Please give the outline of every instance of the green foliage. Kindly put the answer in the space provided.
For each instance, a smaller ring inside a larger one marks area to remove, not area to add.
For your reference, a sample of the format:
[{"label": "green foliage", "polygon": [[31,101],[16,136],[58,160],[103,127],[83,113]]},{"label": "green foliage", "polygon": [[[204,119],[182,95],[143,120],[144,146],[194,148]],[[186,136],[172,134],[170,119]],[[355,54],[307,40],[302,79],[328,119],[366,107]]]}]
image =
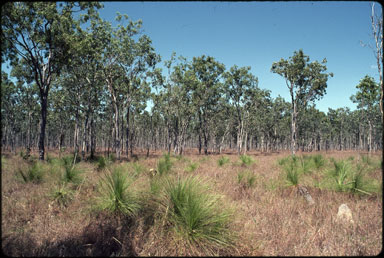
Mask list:
[{"label": "green foliage", "polygon": [[249,166],[255,162],[253,158],[247,155],[243,154],[244,155],[240,155],[239,158],[241,162],[241,165],[244,166]]},{"label": "green foliage", "polygon": [[135,162],[131,164],[133,165],[132,166],[134,171],[133,175],[135,178],[141,174],[145,171],[145,169],[140,163],[136,162]]},{"label": "green foliage", "polygon": [[108,156],[108,162],[113,163],[117,162],[116,161],[116,157],[114,153],[110,153]]},{"label": "green foliage", "polygon": [[233,235],[229,228],[230,223],[232,219],[232,212],[223,207],[219,196],[209,193],[209,186],[200,179],[196,177],[187,177],[186,179],[166,180],[164,190],[160,196],[161,212],[163,220],[169,227],[191,247],[204,246],[208,248],[212,246],[221,247],[230,246],[233,241]]},{"label": "green foliage", "polygon": [[253,188],[255,185],[256,181],[256,177],[254,173],[248,170],[243,170],[245,171],[240,171],[237,175],[237,180],[239,184],[243,186],[243,188]]},{"label": "green foliage", "polygon": [[313,155],[312,158],[314,165],[317,170],[323,167],[324,167],[325,163],[325,158],[320,154],[315,154],[317,155]]},{"label": "green foliage", "polygon": [[138,198],[132,190],[131,186],[134,181],[132,177],[121,167],[115,167],[112,172],[107,172],[104,177],[100,182],[99,189],[100,197],[98,200],[98,205],[97,207],[101,210],[106,210],[116,214],[120,214],[128,216],[135,216],[140,208],[140,203]]},{"label": "green foliage", "polygon": [[97,163],[97,170],[104,170],[106,168],[107,164],[107,160],[104,156],[100,156],[99,158],[98,156]]},{"label": "green foliage", "polygon": [[73,192],[69,189],[67,188],[65,184],[61,184],[57,189],[55,189],[52,195],[53,200],[55,201],[61,206],[67,207],[68,204],[72,201],[73,197]]},{"label": "green foliage", "polygon": [[42,182],[43,181],[44,171],[42,163],[39,161],[34,161],[32,165],[33,166],[28,166],[27,170],[24,173],[23,169],[19,168],[17,170],[18,174],[20,175],[22,179],[25,183],[30,182],[36,183],[37,184]]},{"label": "green foliage", "polygon": [[192,172],[196,170],[198,166],[198,163],[192,162],[190,162],[186,168],[185,171],[190,172]]},{"label": "green foliage", "polygon": [[62,178],[62,179],[65,183],[69,183],[70,182],[76,184],[80,183],[82,181],[82,177],[79,175],[83,172],[73,163],[74,159],[74,156],[70,155],[71,156],[66,156],[62,158],[63,168],[64,166],[64,172]]},{"label": "green foliage", "polygon": [[348,182],[346,180],[351,174],[351,168],[350,164],[346,161],[342,160],[338,161],[333,159],[332,161],[335,168],[330,171],[331,176],[334,178],[336,185],[336,190],[341,191],[345,191],[348,189],[348,185],[352,183],[352,181]]},{"label": "green foliage", "polygon": [[289,166],[287,170],[286,171],[286,180],[288,184],[288,185],[297,186],[299,182],[299,173],[297,169],[293,166]]},{"label": "green foliage", "polygon": [[228,157],[223,156],[218,159],[218,164],[220,167],[228,163],[230,162],[228,161],[230,161]]},{"label": "green foliage", "polygon": [[162,158],[158,161],[157,170],[160,176],[161,175],[168,174],[170,172],[172,167],[172,163],[170,159],[170,155],[168,154],[164,154]]},{"label": "green foliage", "polygon": [[312,156],[300,156],[302,157],[298,157],[300,172],[304,174],[308,174],[312,172],[312,168],[314,167],[314,162]]},{"label": "green foliage", "polygon": [[300,169],[300,167],[306,166],[303,158],[300,158],[295,155],[293,156],[289,156],[278,160],[278,164],[282,167],[285,172],[285,179],[288,185],[290,185],[297,186],[299,181],[299,173],[306,170]]}]

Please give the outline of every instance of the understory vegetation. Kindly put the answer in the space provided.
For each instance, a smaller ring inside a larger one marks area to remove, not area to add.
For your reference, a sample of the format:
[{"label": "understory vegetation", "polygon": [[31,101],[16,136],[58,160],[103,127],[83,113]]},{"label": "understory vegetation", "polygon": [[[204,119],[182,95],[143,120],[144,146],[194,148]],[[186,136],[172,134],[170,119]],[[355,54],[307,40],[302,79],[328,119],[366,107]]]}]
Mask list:
[{"label": "understory vegetation", "polygon": [[[294,155],[253,153],[246,156],[228,155],[200,157],[196,155],[173,156],[168,154],[153,154],[149,157],[139,156],[136,161],[126,162],[113,161],[101,154],[93,160],[76,162],[72,154],[62,155],[51,153],[49,161],[41,162],[32,154],[27,160],[19,155],[2,155],[2,247],[5,254],[13,256],[102,256],[233,255],[376,255],[381,251],[382,219],[382,176],[380,172],[381,159],[378,155],[359,154],[355,152],[341,152]],[[337,222],[336,217],[338,206],[345,202],[351,207],[356,225],[345,225]],[[308,205],[299,195],[293,194],[298,185],[306,186],[315,201],[315,205]]]}]

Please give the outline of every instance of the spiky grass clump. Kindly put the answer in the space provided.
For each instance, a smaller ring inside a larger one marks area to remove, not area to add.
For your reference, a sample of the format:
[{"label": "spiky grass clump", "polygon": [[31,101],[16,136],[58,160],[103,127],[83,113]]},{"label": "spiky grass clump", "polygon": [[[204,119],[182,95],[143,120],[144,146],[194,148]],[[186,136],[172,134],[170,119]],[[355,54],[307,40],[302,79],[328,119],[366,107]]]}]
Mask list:
[{"label": "spiky grass clump", "polygon": [[62,158],[63,165],[64,169],[64,174],[63,172],[62,180],[66,183],[71,183],[78,184],[82,181],[82,177],[79,175],[84,171],[82,171],[74,164],[77,162],[74,162],[74,157],[70,156],[67,156]]},{"label": "spiky grass clump", "polygon": [[312,158],[314,166],[317,170],[323,167],[324,167],[326,159],[325,161],[325,158],[320,154],[315,154],[317,155],[313,155]]},{"label": "spiky grass clump", "polygon": [[344,160],[340,160],[338,161],[334,159],[332,159],[332,160],[334,167],[331,171],[330,169],[330,174],[333,178],[335,183],[335,187],[337,191],[347,191],[349,187],[350,189],[350,183],[351,185],[352,181],[347,182],[347,178],[351,176],[351,168],[350,164],[346,161]]},{"label": "spiky grass clump", "polygon": [[62,184],[53,191],[52,196],[53,200],[59,204],[59,206],[66,207],[72,201],[73,197],[73,192],[69,189],[67,188],[65,184]]},{"label": "spiky grass clump", "polygon": [[112,213],[117,214],[125,215],[131,217],[137,214],[137,213],[140,208],[140,203],[138,198],[132,190],[131,186],[134,181],[129,175],[122,167],[115,167],[112,172],[107,172],[104,177],[100,182],[99,190],[100,196],[98,200],[98,204],[97,208],[101,210],[106,210]]},{"label": "spiky grass clump", "polygon": [[228,163],[230,162],[228,161],[230,161],[228,157],[223,156],[219,158],[218,161],[218,166],[220,166],[220,167]]},{"label": "spiky grass clump", "polygon": [[104,156],[100,156],[99,158],[98,156],[97,163],[97,170],[100,171],[104,170],[107,166],[108,158],[107,160]]},{"label": "spiky grass clump", "polygon": [[299,183],[299,173],[297,169],[292,166],[286,170],[286,180],[288,185],[291,186],[297,186]]},{"label": "spiky grass clump", "polygon": [[158,161],[157,170],[160,176],[161,175],[167,174],[171,171],[172,165],[172,163],[170,159],[170,155],[168,154],[164,154],[162,158]]},{"label": "spiky grass clump", "polygon": [[247,155],[243,154],[244,155],[240,155],[239,158],[242,166],[248,166],[252,165],[255,161],[253,158]]},{"label": "spiky grass clump", "polygon": [[187,172],[191,172],[195,171],[198,167],[198,163],[194,162],[190,162],[187,166],[185,170]]},{"label": "spiky grass clump", "polygon": [[285,179],[287,183],[288,186],[297,186],[299,182],[299,175],[301,171],[305,171],[302,169],[300,171],[300,166],[302,167],[303,165],[303,159],[301,159],[296,156],[290,156],[279,160],[278,163],[283,169],[285,173]]},{"label": "spiky grass clump", "polygon": [[310,174],[312,171],[313,173],[314,163],[312,156],[306,156],[308,155],[304,156],[298,157],[298,161],[299,165],[300,173],[306,174]]},{"label": "spiky grass clump", "polygon": [[44,175],[44,171],[42,163],[39,161],[34,161],[32,165],[27,168],[24,172],[22,168],[18,168],[17,172],[25,183],[31,182],[34,183],[38,184],[42,182],[43,180]]},{"label": "spiky grass clump", "polygon": [[142,174],[145,170],[145,169],[139,162],[136,162],[132,163],[133,172],[133,176],[136,177],[137,177]]},{"label": "spiky grass clump", "polygon": [[245,171],[240,171],[237,175],[237,180],[240,185],[244,188],[251,188],[255,186],[256,181],[256,177],[253,172],[252,172],[248,170],[243,170]]},{"label": "spiky grass clump", "polygon": [[234,236],[229,227],[232,217],[232,211],[223,208],[220,196],[209,193],[209,186],[197,177],[188,177],[184,179],[178,178],[177,180],[168,178],[164,182],[164,187],[159,199],[161,215],[163,223],[169,227],[171,233],[175,234],[174,238],[180,240],[188,246],[193,255],[195,250],[201,248],[209,254],[212,250],[222,249],[233,245]]}]

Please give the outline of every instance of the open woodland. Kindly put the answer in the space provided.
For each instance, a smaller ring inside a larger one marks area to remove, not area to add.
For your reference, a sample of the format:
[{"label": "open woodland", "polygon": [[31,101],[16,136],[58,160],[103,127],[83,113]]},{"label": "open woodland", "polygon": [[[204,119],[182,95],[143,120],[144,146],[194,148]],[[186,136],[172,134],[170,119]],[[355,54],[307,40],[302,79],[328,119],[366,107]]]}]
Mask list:
[{"label": "open woodland", "polygon": [[[2,252],[11,256],[229,256],[378,255],[382,250],[383,83],[382,74],[382,17],[372,12],[372,33],[376,42],[375,52],[380,77],[378,82],[368,74],[356,85],[357,92],[349,97],[357,106],[356,111],[348,108],[329,109],[327,113],[318,110],[314,104],[326,94],[327,80],[335,74],[327,70],[327,59],[313,60],[300,49],[271,64],[271,72],[284,79],[291,98],[271,97],[271,90],[259,88],[257,75],[252,74],[249,67],[227,67],[216,57],[202,55],[191,59],[173,53],[169,60],[163,60],[153,47],[151,39],[143,33],[142,20],[133,21],[126,15],[116,14],[117,27],[100,18],[97,10],[102,6],[99,2],[10,2],[2,5],[1,59],[12,68],[9,73],[1,72],[1,142]],[[338,215],[340,204],[347,204],[353,217],[346,220]]]}]

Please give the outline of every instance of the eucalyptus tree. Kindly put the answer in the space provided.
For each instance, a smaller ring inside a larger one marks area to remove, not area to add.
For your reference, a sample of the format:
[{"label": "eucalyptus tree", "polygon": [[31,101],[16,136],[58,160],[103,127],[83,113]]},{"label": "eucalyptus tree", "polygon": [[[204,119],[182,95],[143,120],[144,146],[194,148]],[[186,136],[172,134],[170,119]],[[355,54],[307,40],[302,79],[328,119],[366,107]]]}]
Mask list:
[{"label": "eucalyptus tree", "polygon": [[281,60],[272,64],[271,71],[284,77],[285,81],[290,93],[291,101],[291,147],[292,155],[295,155],[297,137],[296,126],[299,105],[305,107],[308,102],[313,102],[318,99],[319,99],[326,93],[327,81],[329,76],[333,77],[333,73],[326,73],[327,68],[326,66],[327,60],[324,58],[320,64],[318,61],[310,62],[310,58],[300,49],[299,51],[294,51],[294,55],[287,60],[282,58]]},{"label": "eucalyptus tree", "polygon": [[358,109],[364,110],[364,116],[367,120],[369,129],[368,134],[368,151],[371,152],[372,148],[372,135],[373,127],[375,126],[373,122],[375,113],[375,106],[379,105],[380,91],[379,85],[375,82],[373,78],[367,75],[362,79],[361,79],[359,83],[356,87],[358,90],[358,92],[350,97],[353,102],[358,104]]},{"label": "eucalyptus tree", "polygon": [[154,99],[155,107],[160,111],[166,125],[167,135],[167,140],[166,142],[168,153],[170,153],[172,144],[173,143],[175,153],[181,154],[183,150],[183,144],[186,131],[189,125],[192,112],[190,108],[191,100],[190,96],[191,87],[188,87],[193,80],[190,76],[191,76],[190,66],[187,61],[182,55],[176,58],[176,54],[174,51],[169,60],[164,61],[164,65],[167,69],[167,76],[162,75],[163,69],[157,69],[153,75],[155,78],[153,85],[157,93]]},{"label": "eucalyptus tree", "polygon": [[48,99],[48,95],[54,75],[59,75],[62,68],[69,56],[71,41],[76,21],[72,15],[75,10],[86,10],[90,13],[94,12],[95,8],[101,7],[101,4],[89,2],[62,2],[58,3],[54,2],[7,2],[2,7],[1,13],[2,19],[1,27],[2,31],[1,37],[2,43],[2,58],[11,60],[11,66],[16,65],[21,58],[27,64],[35,82],[39,88],[41,111],[40,133],[39,140],[39,159],[44,160],[44,155],[45,151],[44,144],[47,114]]},{"label": "eucalyptus tree", "polygon": [[173,71],[171,74],[171,79],[172,83],[168,89],[172,91],[170,98],[170,104],[174,107],[175,115],[174,144],[175,147],[174,152],[180,155],[183,153],[187,131],[190,125],[194,115],[193,108],[191,109],[193,105],[192,99],[193,89],[196,88],[197,80],[193,71],[190,65],[184,57],[180,56],[179,59],[179,63],[173,67]]},{"label": "eucalyptus tree", "polygon": [[379,102],[382,119],[382,123],[384,123],[383,103],[384,99],[384,95],[383,74],[382,75],[383,67],[383,13],[381,9],[381,13],[377,14],[375,12],[375,3],[371,3],[371,14],[370,19],[371,17],[372,35],[374,39],[375,43],[375,45],[374,52],[377,63],[377,67],[379,76],[380,92],[380,98]]},{"label": "eucalyptus tree", "polygon": [[213,140],[213,148],[217,153],[221,154],[223,149],[226,145],[225,144],[229,137],[228,137],[231,132],[231,130],[235,125],[236,121],[235,112],[234,106],[229,103],[226,98],[223,97],[218,100],[217,106],[217,110],[216,114],[212,119],[211,131]]},{"label": "eucalyptus tree", "polygon": [[289,137],[289,128],[290,108],[290,104],[283,99],[279,94],[276,98],[271,100],[271,111],[268,115],[267,119],[269,118],[271,122],[272,126],[273,136],[274,145],[275,149],[282,149],[284,145]]},{"label": "eucalyptus tree", "polygon": [[[102,21],[102,28],[106,33],[105,44],[102,55],[103,61],[102,73],[111,98],[114,112],[114,143],[117,159],[120,159],[121,151],[121,139],[122,133],[120,129],[120,122],[121,110],[125,104],[127,110],[126,114],[127,126],[127,150],[129,146],[128,139],[132,138],[129,125],[132,102],[135,95],[144,95],[136,92],[142,90],[146,80],[146,73],[150,67],[152,69],[161,58],[154,52],[150,38],[146,35],[142,35],[136,40],[134,39],[142,33],[140,29],[142,25],[142,20],[135,21],[129,20],[128,16],[117,13],[116,21],[121,23],[115,28],[108,22]],[[128,19],[128,23],[125,27],[122,23]]]},{"label": "eucalyptus tree", "polygon": [[198,116],[198,124],[197,128],[199,133],[199,154],[201,154],[202,142],[202,136],[204,139],[204,153],[208,154],[209,131],[209,127],[212,117],[216,114],[215,109],[217,108],[217,104],[222,94],[222,83],[220,82],[225,68],[224,64],[220,63],[210,56],[201,55],[203,56],[193,58],[191,66],[197,82],[193,84],[193,92],[192,96],[194,108]]},{"label": "eucalyptus tree", "polygon": [[17,88],[15,84],[8,78],[8,74],[3,71],[2,70],[1,77],[1,115],[2,121],[1,125],[2,147],[7,146],[11,146],[13,152],[15,149],[15,134],[17,125],[17,121],[15,116],[17,113],[17,108],[20,100],[18,98]]},{"label": "eucalyptus tree", "polygon": [[[274,123],[272,119],[272,100],[270,96],[270,91],[265,89],[254,88],[247,92],[248,97],[246,98],[245,107],[246,112],[247,116],[250,116],[249,121],[247,125],[245,139],[245,143],[247,143],[247,138],[248,132],[252,133],[253,128],[253,134],[257,136],[260,141],[260,145],[262,152],[264,149],[269,150],[270,142],[273,132],[273,125]],[[244,153],[248,149],[244,148]]]},{"label": "eucalyptus tree", "polygon": [[251,67],[237,67],[237,65],[233,65],[229,71],[224,73],[225,83],[225,91],[228,95],[228,98],[235,107],[236,111],[235,115],[237,119],[237,151],[239,155],[242,150],[242,145],[245,139],[246,131],[245,129],[247,125],[250,116],[249,111],[249,107],[253,102],[250,98],[252,95],[252,91],[256,91],[258,84],[258,79],[250,71]]}]

